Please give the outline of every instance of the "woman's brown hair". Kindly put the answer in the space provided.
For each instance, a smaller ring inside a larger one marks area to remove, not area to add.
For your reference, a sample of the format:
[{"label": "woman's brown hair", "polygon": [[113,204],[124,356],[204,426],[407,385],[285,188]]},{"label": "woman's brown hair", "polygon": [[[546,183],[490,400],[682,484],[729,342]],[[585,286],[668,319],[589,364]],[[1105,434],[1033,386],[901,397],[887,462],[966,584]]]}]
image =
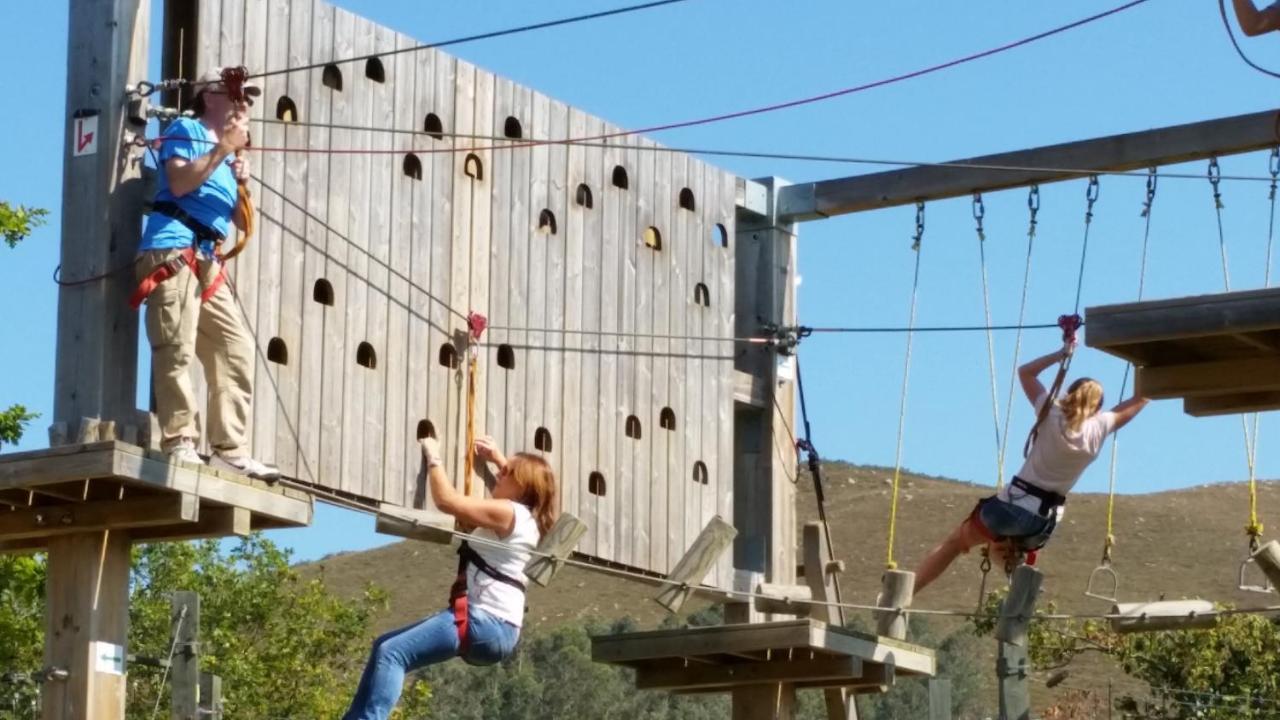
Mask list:
[{"label": "woman's brown hair", "polygon": [[1077,380],[1071,384],[1066,394],[1057,401],[1064,417],[1066,428],[1072,432],[1078,432],[1085,420],[1097,413],[1100,409],[1103,401],[1103,389],[1100,383],[1090,378],[1085,377]]},{"label": "woman's brown hair", "polygon": [[555,475],[550,465],[542,456],[521,452],[513,456],[508,463],[508,469],[514,481],[521,490],[517,502],[529,508],[537,524],[540,534],[545,535],[554,523],[557,515],[557,487]]}]

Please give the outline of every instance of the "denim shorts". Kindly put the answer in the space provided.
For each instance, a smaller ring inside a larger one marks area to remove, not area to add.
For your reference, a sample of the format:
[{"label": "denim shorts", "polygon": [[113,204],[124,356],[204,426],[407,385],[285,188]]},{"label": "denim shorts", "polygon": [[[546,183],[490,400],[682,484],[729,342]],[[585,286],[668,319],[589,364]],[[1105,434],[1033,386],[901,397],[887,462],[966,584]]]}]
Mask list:
[{"label": "denim shorts", "polygon": [[1007,539],[1013,541],[1022,550],[1035,550],[1045,546],[1057,524],[1057,513],[1050,513],[1050,517],[1043,517],[1022,507],[1002,500],[995,496],[990,496],[979,501],[973,513],[988,532],[998,539]]}]

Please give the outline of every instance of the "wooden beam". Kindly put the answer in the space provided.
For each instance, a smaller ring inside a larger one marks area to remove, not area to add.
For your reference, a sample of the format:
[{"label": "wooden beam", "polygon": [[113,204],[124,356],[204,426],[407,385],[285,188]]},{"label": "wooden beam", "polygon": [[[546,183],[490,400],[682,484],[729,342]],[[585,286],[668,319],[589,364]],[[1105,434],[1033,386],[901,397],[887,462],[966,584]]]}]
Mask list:
[{"label": "wooden beam", "polygon": [[677,584],[666,584],[654,599],[671,613],[677,612],[693,591],[695,585],[699,585],[724,551],[729,549],[737,532],[735,528],[718,516],[714,516],[707,524],[670,573],[669,578]]},{"label": "wooden beam", "polygon": [[72,482],[38,486],[34,489],[38,494],[57,499],[75,503],[83,502],[88,499],[90,480],[86,479]]},{"label": "wooden beam", "polygon": [[425,510],[414,510],[383,504],[376,517],[375,529],[377,533],[387,534],[408,539],[419,540],[439,544],[450,544],[454,538],[455,518],[442,512]]},{"label": "wooden beam", "polygon": [[1184,412],[1195,417],[1203,417],[1254,412],[1264,412],[1280,409],[1280,392],[1262,392],[1186,398],[1183,403]]},{"label": "wooden beam", "polygon": [[199,720],[200,669],[199,664],[200,599],[197,593],[189,591],[175,591],[171,598],[171,627],[174,633],[170,639],[175,651],[172,656],[169,672],[171,695],[170,702],[172,720]]},{"label": "wooden beam", "polygon": [[837,682],[818,680],[796,682],[796,688],[842,688],[851,692],[860,688],[871,688],[878,692],[885,692],[896,683],[896,670],[893,664],[882,664],[864,663],[863,670],[859,676],[845,679],[841,682]]},{"label": "wooden beam", "polygon": [[196,495],[183,493],[166,496],[145,497],[134,500],[98,502],[33,508],[0,514],[0,539],[16,540],[94,531],[164,525],[197,521],[199,513],[199,501]]},{"label": "wooden beam", "polygon": [[112,444],[96,444],[92,445],[72,445],[48,450],[17,453],[0,456],[0,488],[33,488],[40,485],[54,485],[87,478],[112,476],[113,472],[114,450]]},{"label": "wooden beam", "polygon": [[812,596],[812,590],[808,586],[761,583],[755,589],[757,596],[753,599],[756,610],[762,613],[804,616],[810,615]]},{"label": "wooden beam", "polygon": [[1110,346],[1215,335],[1234,335],[1280,329],[1280,288],[1265,289],[1193,296],[1162,300],[1088,307],[1085,314],[1085,341],[1088,346],[1106,350]]},{"label": "wooden beam", "polygon": [[1152,399],[1180,398],[1280,391],[1280,355],[1270,357],[1260,357],[1163,366],[1138,367],[1135,374],[1135,395]]},{"label": "wooden beam", "polygon": [[834,656],[820,656],[813,659],[779,660],[764,662],[748,662],[714,666],[683,666],[678,663],[656,663],[636,668],[636,689],[671,690],[725,690],[739,686],[764,683],[791,682],[847,682],[862,675],[862,661],[858,658]]},{"label": "wooden beam", "polygon": [[734,398],[735,402],[759,409],[766,409],[770,407],[770,399],[768,393],[768,379],[742,371],[734,371]]},{"label": "wooden beam", "polygon": [[771,649],[808,647],[811,639],[809,620],[783,622],[687,628],[643,632],[617,636],[604,636],[593,638],[592,657],[593,661],[626,664],[640,661],[730,652],[747,652]]},{"label": "wooden beam", "polygon": [[[840,598],[837,577],[833,571],[834,559],[828,540],[827,527],[821,522],[808,522],[803,529],[802,548],[806,582],[815,603],[835,602]],[[846,692],[838,688],[824,690],[824,699],[828,720],[857,720],[856,707]],[[809,607],[809,617],[842,627],[845,619],[843,608],[831,605],[815,604]]]},{"label": "wooden beam", "polygon": [[525,567],[525,575],[534,582],[542,586],[547,586],[563,565],[565,560],[573,551],[587,530],[586,524],[570,513],[565,512],[560,515],[556,522],[536,548],[538,552],[553,557],[534,556]]},{"label": "wooden beam", "polygon": [[1217,624],[1218,618],[1212,602],[1201,600],[1181,600],[1138,603],[1121,603],[1112,606],[1111,614],[1119,617],[1111,617],[1110,622],[1113,632],[1121,633],[1211,628]]},{"label": "wooden beam", "polygon": [[856,212],[912,204],[920,200],[934,200],[967,196],[980,192],[1015,188],[1081,178],[1093,173],[1132,170],[1267,149],[1277,144],[1277,111],[1262,112],[954,161],[945,165],[920,166],[791,186],[778,193],[778,216],[797,222]]},{"label": "wooden beam", "polygon": [[162,541],[166,542],[228,537],[247,537],[252,531],[252,513],[244,508],[205,505],[200,508],[199,518],[196,522],[171,525],[160,525],[135,529],[131,531],[131,537],[136,542]]}]

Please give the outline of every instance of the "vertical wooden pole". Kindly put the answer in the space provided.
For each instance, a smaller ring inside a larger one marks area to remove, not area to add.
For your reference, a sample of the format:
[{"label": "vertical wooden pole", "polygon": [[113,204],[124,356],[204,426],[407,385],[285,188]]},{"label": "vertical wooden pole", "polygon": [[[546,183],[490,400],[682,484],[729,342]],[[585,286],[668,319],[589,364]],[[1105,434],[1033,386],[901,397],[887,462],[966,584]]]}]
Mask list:
[{"label": "vertical wooden pole", "polygon": [[127,535],[113,531],[56,536],[49,541],[46,591],[46,633],[44,658],[46,669],[66,671],[66,678],[46,680],[42,693],[42,720],[123,720],[126,688],[125,661],[127,655],[130,549],[131,544]]},{"label": "vertical wooden pole", "polygon": [[951,682],[949,678],[939,678],[935,677],[928,680],[928,687],[930,708],[929,720],[951,720]]},{"label": "vertical wooden pole", "polygon": [[[831,571],[834,561],[824,525],[820,522],[808,522],[803,529],[803,553],[805,580],[811,592],[812,599],[818,603],[833,602],[836,598],[834,585],[835,579]],[[842,688],[828,688],[823,691],[828,720],[857,720],[856,705],[848,691]],[[827,605],[815,604],[810,606],[810,617],[838,626],[843,626],[845,621],[843,608]]]},{"label": "vertical wooden pole", "polygon": [[222,720],[222,680],[220,676],[207,673],[200,673],[200,695],[199,706],[200,716],[206,720]]},{"label": "vertical wooden pole", "polygon": [[62,212],[61,276],[64,281],[76,281],[119,270],[103,280],[60,288],[53,422],[67,422],[68,437],[77,437],[79,421],[85,416],[117,421],[120,426],[134,423],[137,359],[138,314],[126,305],[135,278],[128,267],[133,261],[140,232],[143,195],[140,150],[125,144],[125,86],[145,78],[151,0],[70,0]]},{"label": "vertical wooden pole", "polygon": [[171,624],[175,651],[172,658],[170,667],[172,714],[173,720],[199,720],[200,681],[198,644],[200,616],[199,595],[189,591],[176,591],[171,600]]},{"label": "vertical wooden pole", "polygon": [[[882,580],[882,590],[877,602],[880,607],[900,609],[909,607],[912,602],[915,572],[896,570],[886,570]],[[885,611],[876,613],[877,625],[877,634],[900,640],[906,640],[908,625],[908,614],[900,611]]]},{"label": "vertical wooden pole", "polygon": [[996,668],[999,690],[999,720],[1030,720],[1029,665],[1027,645],[1027,631],[1043,576],[1039,571],[1030,566],[1022,565],[1015,570],[1009,593],[1001,607],[1001,615],[995,633],[999,645]]},{"label": "vertical wooden pole", "polygon": [[[748,346],[735,360],[735,370],[759,377],[775,394],[767,410],[739,406],[735,411],[734,452],[734,526],[740,531],[734,546],[734,569],[762,573],[766,582],[791,585],[796,577],[795,492],[792,480],[797,474],[797,459],[787,428],[795,428],[793,377],[779,376],[779,355],[773,346]],[[737,336],[759,336],[763,327],[796,325],[796,225],[777,223],[773,196],[785,182],[771,177],[762,182],[769,188],[769,201],[764,216],[740,209],[735,224],[735,330]],[[791,719],[794,709],[794,687],[777,684],[739,688],[732,691],[733,720],[764,718]],[[727,622],[754,620],[749,602],[726,607]]]}]

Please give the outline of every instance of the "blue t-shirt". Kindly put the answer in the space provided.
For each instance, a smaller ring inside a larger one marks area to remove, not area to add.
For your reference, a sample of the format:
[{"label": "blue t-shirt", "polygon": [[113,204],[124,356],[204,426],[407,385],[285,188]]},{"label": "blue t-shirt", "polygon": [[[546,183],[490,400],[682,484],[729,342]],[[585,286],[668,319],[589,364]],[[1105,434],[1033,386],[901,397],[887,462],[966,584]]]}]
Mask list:
[{"label": "blue t-shirt", "polygon": [[[200,121],[189,118],[180,118],[169,125],[162,134],[166,137],[160,149],[157,171],[158,185],[155,202],[174,202],[196,221],[225,236],[230,232],[230,219],[238,199],[237,181],[231,168],[233,156],[229,156],[198,189],[176,198],[170,190],[165,166],[171,158],[180,158],[190,161],[214,151],[215,141]],[[194,240],[194,232],[179,221],[164,214],[153,211],[148,217],[140,245],[141,251],[189,248]],[[203,243],[201,249],[207,254],[212,253],[212,243]]]}]

